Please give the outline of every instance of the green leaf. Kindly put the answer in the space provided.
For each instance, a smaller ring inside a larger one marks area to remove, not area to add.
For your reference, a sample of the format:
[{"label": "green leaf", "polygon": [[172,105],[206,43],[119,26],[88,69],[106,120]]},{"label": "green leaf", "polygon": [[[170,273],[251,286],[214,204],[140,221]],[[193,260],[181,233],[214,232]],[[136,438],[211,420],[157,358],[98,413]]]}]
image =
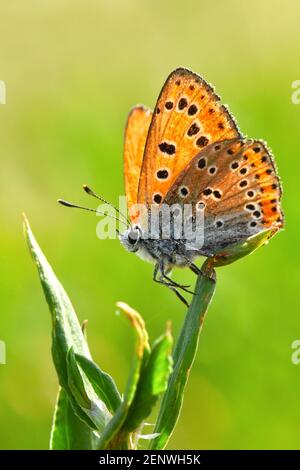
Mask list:
[{"label": "green leaf", "polygon": [[197,349],[200,331],[206,311],[214,293],[215,286],[214,274],[205,263],[201,270],[206,274],[204,276],[199,275],[197,280],[194,297],[188,311],[181,331],[176,344],[173,356],[174,363],[173,367],[173,371],[170,377],[167,390],[163,398],[159,412],[154,432],[158,434],[150,443],[150,448],[155,450],[164,449],[174,429],[180,414],[184,395],[185,387],[187,383],[190,369],[193,363]]},{"label": "green leaf", "polygon": [[71,391],[76,400],[77,403],[81,408],[90,409],[92,404],[90,399],[86,391],[84,382],[78,366],[76,360],[73,350],[73,348],[70,348],[67,356],[68,372],[68,384]]},{"label": "green leaf", "polygon": [[172,350],[173,340],[169,327],[168,326],[166,333],[156,340],[154,344],[148,360],[144,368],[143,368],[134,399],[130,407],[127,417],[122,429],[131,432],[137,429],[150,414],[160,395],[167,389],[168,381],[172,368],[172,358],[171,354]]},{"label": "green leaf", "polygon": [[67,363],[68,381],[69,389],[73,396],[77,404],[93,424],[92,428],[99,430],[103,430],[107,422],[103,421],[103,416],[102,411],[103,407],[103,403],[96,394],[93,386],[77,362],[77,359],[72,348],[70,348],[67,357]]},{"label": "green leaf", "polygon": [[87,407],[87,401],[83,400],[82,388],[79,394],[75,384],[79,385],[79,370],[76,370],[76,360],[68,363],[67,359],[69,350],[91,359],[90,353],[79,323],[72,305],[67,295],[37,243],[32,233],[28,222],[25,217],[24,226],[25,234],[30,251],[38,269],[39,276],[50,311],[52,320],[52,355],[60,385],[66,391],[69,401],[78,417],[91,427],[99,431],[103,430],[106,424],[110,419],[111,415],[103,402],[99,399],[92,386],[84,374],[80,375],[82,380],[81,388],[83,387],[89,400],[89,406]]},{"label": "green leaf", "polygon": [[130,406],[133,401],[136,391],[142,367],[149,356],[150,352],[150,348],[148,340],[148,336],[143,319],[141,317],[136,311],[123,302],[118,302],[117,305],[131,323],[136,335],[136,341],[135,352],[133,362],[127,383],[123,400],[117,409],[114,415],[101,434],[98,446],[98,450],[113,449],[130,449],[131,447],[130,433],[122,430],[122,426],[126,419]]},{"label": "green leaf", "polygon": [[78,364],[82,369],[92,385],[97,395],[105,404],[111,413],[115,412],[121,403],[121,397],[118,391],[114,381],[110,375],[102,371],[99,366],[95,364],[92,360],[78,354],[75,355]]},{"label": "green leaf", "polygon": [[65,391],[61,388],[60,388],[57,399],[50,439],[50,450],[86,450],[93,449],[94,447],[95,438],[91,429],[80,419],[76,415],[68,399]]}]

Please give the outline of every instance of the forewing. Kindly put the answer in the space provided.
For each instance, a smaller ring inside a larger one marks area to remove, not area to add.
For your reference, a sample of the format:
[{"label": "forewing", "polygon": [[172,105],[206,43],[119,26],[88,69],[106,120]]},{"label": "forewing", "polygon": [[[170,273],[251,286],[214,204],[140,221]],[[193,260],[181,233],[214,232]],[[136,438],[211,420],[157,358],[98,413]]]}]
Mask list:
[{"label": "forewing", "polygon": [[149,205],[153,203],[160,203],[180,173],[198,152],[210,144],[221,140],[234,138],[240,136],[235,122],[225,106],[219,103],[219,98],[214,92],[213,88],[209,85],[198,75],[188,70],[181,68],[172,72],[168,78],[159,96],[154,112],[147,139],[144,155],[138,194],[138,201]]},{"label": "forewing", "polygon": [[125,189],[129,212],[131,207],[137,203],[137,195],[142,163],[146,140],[152,116],[152,112],[150,109],[143,106],[135,106],[129,114],[125,130],[124,149],[124,167]]}]

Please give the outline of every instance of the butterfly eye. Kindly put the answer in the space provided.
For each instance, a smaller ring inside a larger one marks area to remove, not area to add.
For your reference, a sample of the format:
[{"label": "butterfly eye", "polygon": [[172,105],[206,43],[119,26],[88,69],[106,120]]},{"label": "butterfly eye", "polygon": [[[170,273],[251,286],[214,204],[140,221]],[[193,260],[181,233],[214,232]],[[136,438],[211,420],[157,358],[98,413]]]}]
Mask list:
[{"label": "butterfly eye", "polygon": [[128,234],[128,242],[132,245],[136,244],[137,240],[138,242],[139,236],[139,231],[135,229],[131,230]]}]

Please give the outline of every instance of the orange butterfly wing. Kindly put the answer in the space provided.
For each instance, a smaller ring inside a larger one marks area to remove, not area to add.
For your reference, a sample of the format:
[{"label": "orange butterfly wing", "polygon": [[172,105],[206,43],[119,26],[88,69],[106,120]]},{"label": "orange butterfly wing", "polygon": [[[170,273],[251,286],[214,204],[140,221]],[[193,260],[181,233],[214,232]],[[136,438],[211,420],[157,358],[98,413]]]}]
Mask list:
[{"label": "orange butterfly wing", "polygon": [[219,98],[214,92],[213,88],[209,85],[198,75],[184,68],[178,68],[170,74],[160,94],[155,108],[146,143],[138,192],[138,202],[148,205],[161,202],[177,177],[195,155],[209,144],[222,140],[235,138],[241,136],[234,120],[224,105],[219,103]]},{"label": "orange butterfly wing", "polygon": [[[137,195],[143,157],[146,140],[152,116],[152,112],[150,109],[143,106],[135,106],[129,114],[125,130],[124,149],[124,166],[125,188],[129,212],[131,207],[137,203]],[[131,213],[131,219],[134,219],[134,215]]]}]

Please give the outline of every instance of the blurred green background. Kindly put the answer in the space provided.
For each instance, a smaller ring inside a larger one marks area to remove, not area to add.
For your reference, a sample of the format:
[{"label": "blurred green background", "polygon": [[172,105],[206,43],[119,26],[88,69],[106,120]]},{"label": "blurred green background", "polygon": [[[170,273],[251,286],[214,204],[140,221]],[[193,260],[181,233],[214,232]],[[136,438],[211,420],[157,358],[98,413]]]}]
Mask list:
[{"label": "blurred green background", "polygon": [[[177,335],[186,310],[169,290],[152,282],[152,266],[123,250],[117,240],[97,240],[95,233],[97,219],[92,215],[69,210],[57,205],[56,198],[62,197],[86,204],[94,204],[81,189],[81,183],[87,183],[114,203],[123,192],[122,153],[124,123],[130,106],[140,102],[153,106],[164,80],[171,70],[181,65],[193,69],[215,85],[217,91],[236,117],[242,132],[249,136],[266,140],[274,152],[284,187],[283,205],[286,215],[286,229],[256,253],[232,265],[218,270],[217,291],[204,325],[199,350],[190,378],[180,421],[168,448],[196,449],[261,448],[299,448],[300,407],[299,402],[300,367],[291,363],[291,343],[300,337],[299,301],[300,275],[298,248],[299,231],[300,105],[291,104],[292,82],[300,78],[299,2],[270,0],[208,2],[196,0],[175,1],[43,0],[1,2],[0,35],[0,77],[7,85],[7,104],[0,107],[1,177],[1,294],[0,337],[7,345],[7,365],[0,365],[0,448],[47,449],[51,419],[57,388],[57,381],[50,355],[50,318],[34,266],[28,254],[21,229],[21,212],[25,210],[37,239],[71,298],[80,319],[89,319],[88,336],[95,360],[114,377],[120,389],[124,390],[133,347],[133,338],[126,323],[115,315],[115,301],[126,301],[143,315],[153,340],[161,333],[169,318]],[[184,282],[194,282],[192,273],[176,270],[175,278]]]}]

